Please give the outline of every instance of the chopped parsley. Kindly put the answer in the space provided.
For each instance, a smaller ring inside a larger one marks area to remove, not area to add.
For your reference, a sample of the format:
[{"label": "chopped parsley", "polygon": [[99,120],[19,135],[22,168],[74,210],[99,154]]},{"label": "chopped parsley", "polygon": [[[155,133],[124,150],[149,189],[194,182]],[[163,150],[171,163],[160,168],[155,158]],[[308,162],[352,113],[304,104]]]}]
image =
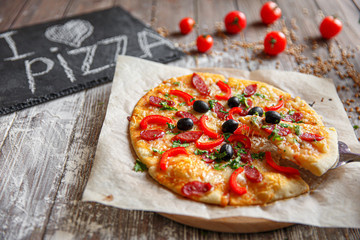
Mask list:
[{"label": "chopped parsley", "polygon": [[275,141],[280,141],[285,140],[278,134],[279,130],[279,129],[275,127],[271,134],[267,137],[269,138],[267,139]]},{"label": "chopped parsley", "polygon": [[227,111],[225,111],[221,109],[218,111],[226,114],[230,113]]},{"label": "chopped parsley", "polygon": [[171,131],[166,131],[166,134],[170,134],[177,135],[181,133],[179,132],[177,132],[175,133]]},{"label": "chopped parsley", "polygon": [[153,152],[160,153],[158,154],[162,154],[166,151],[161,151],[157,149],[154,149],[153,147]]},{"label": "chopped parsley", "polygon": [[179,106],[183,106],[187,103],[184,102],[182,102],[177,105]]},{"label": "chopped parsley", "polygon": [[354,130],[358,129],[360,127],[357,125],[355,125],[353,126]]},{"label": "chopped parsley", "polygon": [[292,127],[288,124],[284,123],[279,123],[279,127],[280,126],[284,128],[289,128]]},{"label": "chopped parsley", "polygon": [[251,156],[253,159],[258,159],[263,160],[264,156],[265,156],[265,152],[260,152],[258,153],[252,153]]},{"label": "chopped parsley", "polygon": [[169,104],[165,101],[161,102],[160,101],[160,106],[161,104],[162,108],[159,109],[161,110],[172,110],[177,111],[179,110],[175,108],[168,105]]},{"label": "chopped parsley", "polygon": [[138,160],[140,159],[137,159],[134,167],[134,171],[137,172],[143,172],[147,170],[148,169],[146,165],[143,163]]},{"label": "chopped parsley", "polygon": [[295,125],[294,127],[295,133],[297,136],[301,135],[301,127],[299,125]]},{"label": "chopped parsley", "polygon": [[166,122],[168,123],[166,123],[169,129],[171,130],[175,128],[176,126],[173,124]]},{"label": "chopped parsley", "polygon": [[254,96],[257,96],[263,99],[266,99],[266,96],[262,94],[258,93],[255,93]]},{"label": "chopped parsley", "polygon": [[247,102],[247,98],[243,95],[245,94],[240,94],[236,96],[239,98],[241,104],[245,105],[245,109],[248,109],[249,107],[248,103]]},{"label": "chopped parsley", "polygon": [[190,101],[191,102],[195,101],[195,98],[191,98]]},{"label": "chopped parsley", "polygon": [[180,82],[175,82],[172,84],[179,86],[180,86]]},{"label": "chopped parsley", "polygon": [[173,141],[172,148],[179,147],[187,147],[191,144],[187,143],[181,143],[180,140],[175,140],[177,141]]},{"label": "chopped parsley", "polygon": [[209,100],[208,103],[209,101],[210,110],[212,110],[214,108],[215,104],[216,103],[219,101],[215,100]]},{"label": "chopped parsley", "polygon": [[223,133],[223,134],[225,141],[227,141],[228,143],[228,139],[231,135],[231,133]]},{"label": "chopped parsley", "polygon": [[293,110],[289,110],[288,113],[290,115],[292,115],[296,112]]},{"label": "chopped parsley", "polygon": [[196,149],[194,152],[195,155],[199,155],[208,154],[208,151],[206,150],[202,150]]}]

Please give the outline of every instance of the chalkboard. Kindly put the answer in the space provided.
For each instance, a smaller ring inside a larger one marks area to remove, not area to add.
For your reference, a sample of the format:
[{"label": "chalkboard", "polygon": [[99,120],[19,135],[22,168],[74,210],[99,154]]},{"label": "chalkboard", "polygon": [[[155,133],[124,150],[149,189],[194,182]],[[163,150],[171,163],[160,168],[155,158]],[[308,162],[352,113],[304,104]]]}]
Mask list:
[{"label": "chalkboard", "polygon": [[53,99],[86,89],[112,80],[116,62],[117,55],[129,55],[164,63],[179,59],[184,53],[176,49],[172,42],[164,38],[122,9],[118,7],[37,25],[7,31],[0,34],[0,116]]}]

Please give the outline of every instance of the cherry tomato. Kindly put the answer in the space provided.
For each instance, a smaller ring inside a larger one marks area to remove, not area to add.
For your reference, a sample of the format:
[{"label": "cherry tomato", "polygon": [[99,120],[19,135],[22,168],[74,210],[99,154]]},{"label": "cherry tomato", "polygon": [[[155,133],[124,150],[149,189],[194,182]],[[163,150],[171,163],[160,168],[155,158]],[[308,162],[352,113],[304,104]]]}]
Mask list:
[{"label": "cherry tomato", "polygon": [[323,38],[328,39],[332,38],[338,34],[342,29],[342,23],[339,19],[335,18],[332,16],[329,16],[325,17],[320,25],[319,29],[321,34]]},{"label": "cherry tomato", "polygon": [[264,40],[264,52],[268,54],[269,55],[276,55],[284,51],[286,47],[286,39],[285,35],[282,32],[274,31],[267,34]]},{"label": "cherry tomato", "polygon": [[244,29],[245,29],[247,22],[245,14],[239,11],[233,11],[231,12],[230,12],[226,15],[224,20],[226,31],[231,34],[235,34],[240,32]]},{"label": "cherry tomato", "polygon": [[185,18],[183,18],[179,23],[179,27],[182,34],[187,34],[191,32],[195,24],[195,20],[193,18],[187,17]]},{"label": "cherry tomato", "polygon": [[199,35],[197,39],[197,48],[199,52],[204,53],[208,51],[213,45],[213,38],[209,35]]},{"label": "cherry tomato", "polygon": [[270,2],[266,2],[262,7],[260,13],[261,18],[263,23],[267,24],[271,24],[281,17],[281,10],[275,2],[269,1]]}]

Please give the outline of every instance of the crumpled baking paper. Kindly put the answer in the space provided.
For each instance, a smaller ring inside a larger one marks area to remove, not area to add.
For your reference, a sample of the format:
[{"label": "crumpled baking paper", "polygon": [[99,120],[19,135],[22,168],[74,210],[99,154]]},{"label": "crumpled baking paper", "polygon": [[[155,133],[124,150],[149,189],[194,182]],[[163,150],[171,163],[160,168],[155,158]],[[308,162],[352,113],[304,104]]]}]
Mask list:
[{"label": "crumpled baking paper", "polygon": [[[151,211],[163,213],[193,216],[208,219],[242,216],[267,219],[273,221],[295,223],[326,227],[360,227],[360,163],[351,163],[334,170],[329,170],[322,178],[322,183],[313,191],[295,198],[280,201],[264,206],[234,207],[221,207],[197,202],[186,199],[161,186],[146,173],[133,171],[136,156],[131,145],[129,135],[129,123],[127,117],[131,115],[134,107],[139,99],[150,89],[157,86],[162,80],[191,73],[195,70],[174,67],[126,56],[119,56],[106,115],[99,139],[94,164],[86,187],[83,196],[83,201],[93,201],[124,209]],[[275,86],[289,93],[293,96],[299,96],[309,103],[315,102],[313,107],[323,118],[325,125],[335,127],[341,140],[348,144],[353,152],[360,152],[360,147],[335,88],[331,79],[326,79],[298,73],[270,70],[258,70],[252,72],[234,69],[224,69],[211,68],[207,69],[196,69],[196,71],[210,72],[222,74],[226,77],[234,77],[262,81]]]}]

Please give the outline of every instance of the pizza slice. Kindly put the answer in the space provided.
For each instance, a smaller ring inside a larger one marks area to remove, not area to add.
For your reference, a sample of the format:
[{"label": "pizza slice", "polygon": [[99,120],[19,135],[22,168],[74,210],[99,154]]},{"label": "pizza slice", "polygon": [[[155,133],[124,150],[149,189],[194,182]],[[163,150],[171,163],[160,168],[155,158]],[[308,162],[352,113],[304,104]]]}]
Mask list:
[{"label": "pizza slice", "polygon": [[[338,156],[337,137],[336,130],[333,128],[327,128],[320,124],[314,125],[296,122],[291,122],[280,120],[280,113],[273,111],[265,112],[265,117],[251,116],[240,117],[238,120],[250,128],[253,132],[253,133],[269,140],[276,146],[278,154],[283,158],[289,160],[313,173],[315,175],[320,176],[333,166]],[[279,122],[275,124],[274,122],[276,118],[280,121]]]}]

